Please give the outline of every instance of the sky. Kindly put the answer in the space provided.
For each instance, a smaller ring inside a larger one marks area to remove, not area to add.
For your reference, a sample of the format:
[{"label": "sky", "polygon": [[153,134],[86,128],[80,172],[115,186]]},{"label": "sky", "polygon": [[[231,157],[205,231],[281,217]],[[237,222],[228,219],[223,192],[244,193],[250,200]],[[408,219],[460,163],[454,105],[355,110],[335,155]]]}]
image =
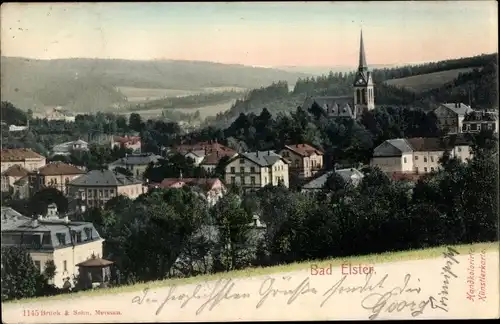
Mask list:
[{"label": "sky", "polygon": [[368,65],[424,62],[498,52],[498,6],[496,1],[359,2],[323,2],[155,3],[3,3],[0,10],[1,36],[1,51],[3,56],[17,56],[42,59],[67,58],[108,58],[142,60],[168,59],[177,60],[193,60],[257,66],[356,66],[358,62],[359,36],[362,27]]}]

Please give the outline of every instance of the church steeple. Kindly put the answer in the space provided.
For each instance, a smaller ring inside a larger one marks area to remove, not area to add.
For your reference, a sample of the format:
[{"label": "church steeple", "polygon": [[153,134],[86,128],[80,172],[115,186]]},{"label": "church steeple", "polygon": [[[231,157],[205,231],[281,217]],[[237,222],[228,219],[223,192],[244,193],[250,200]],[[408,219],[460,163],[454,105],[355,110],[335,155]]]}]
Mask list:
[{"label": "church steeple", "polygon": [[365,53],[364,46],[363,37],[363,33],[361,29],[360,45],[359,60],[358,71],[362,72],[366,72],[368,70],[368,66],[367,66]]},{"label": "church steeple", "polygon": [[364,48],[363,34],[361,29],[360,41],[359,58],[358,72],[356,72],[355,79],[353,86],[354,96],[354,103],[355,107],[356,115],[360,117],[365,110],[372,110],[375,108],[374,99],[374,93],[372,75],[368,68],[366,61],[365,49]]}]

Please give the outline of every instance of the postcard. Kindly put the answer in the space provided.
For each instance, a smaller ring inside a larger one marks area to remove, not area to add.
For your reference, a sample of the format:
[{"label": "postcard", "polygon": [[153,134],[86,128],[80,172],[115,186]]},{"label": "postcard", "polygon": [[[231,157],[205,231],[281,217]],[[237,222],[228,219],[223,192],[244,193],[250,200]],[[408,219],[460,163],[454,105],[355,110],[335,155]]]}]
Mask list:
[{"label": "postcard", "polygon": [[498,139],[498,11],[496,1],[360,2],[310,2],[92,3],[6,3],[1,6],[1,257],[2,317],[4,323],[74,323],[443,319],[487,319],[500,317],[500,293]]}]

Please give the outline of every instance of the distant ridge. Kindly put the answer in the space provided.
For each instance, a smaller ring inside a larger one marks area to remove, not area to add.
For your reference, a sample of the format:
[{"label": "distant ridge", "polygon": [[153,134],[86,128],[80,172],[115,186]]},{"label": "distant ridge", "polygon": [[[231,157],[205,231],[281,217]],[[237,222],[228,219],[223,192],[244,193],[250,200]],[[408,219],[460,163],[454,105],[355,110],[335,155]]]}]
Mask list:
[{"label": "distant ridge", "polygon": [[288,71],[272,68],[253,67],[237,64],[228,64],[200,61],[165,60],[161,59],[153,60],[98,59],[86,58],[75,58],[46,60],[18,57],[9,57],[1,56],[1,81],[2,100],[9,101],[24,110],[44,107],[63,106],[73,111],[97,111],[118,106],[126,102],[126,96],[117,89],[121,87],[148,89],[184,90],[192,93],[205,92],[207,88],[237,87],[244,89],[258,88],[282,80],[292,85],[300,78],[311,76],[306,73]]}]

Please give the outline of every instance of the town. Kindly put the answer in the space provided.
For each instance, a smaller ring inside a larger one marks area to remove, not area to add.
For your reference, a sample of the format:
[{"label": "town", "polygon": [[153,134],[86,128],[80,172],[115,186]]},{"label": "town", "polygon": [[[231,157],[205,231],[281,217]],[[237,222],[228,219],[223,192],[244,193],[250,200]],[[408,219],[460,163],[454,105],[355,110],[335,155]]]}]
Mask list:
[{"label": "town", "polygon": [[[298,80],[292,93],[301,91],[301,102],[284,113],[260,104],[258,113],[235,109],[257,97],[280,97],[283,86],[288,97],[288,86],[277,81],[267,88],[255,89],[244,99],[234,105],[235,116],[221,114],[217,122],[227,122],[225,126],[203,125],[193,129],[169,120],[143,119],[136,111],[128,118],[114,113],[77,114],[58,106],[44,116],[35,117],[23,108],[2,100],[1,190],[2,194],[2,301],[134,284],[140,282],[191,276],[319,259],[414,249],[449,244],[461,244],[497,240],[498,142],[499,125],[497,99],[489,101],[483,90],[485,78],[497,73],[497,54],[469,58],[485,65],[459,77],[476,84],[475,92],[463,91],[436,93],[433,100],[403,100],[408,94],[381,81],[380,74],[403,73],[403,69],[370,70],[362,32],[359,39],[357,70],[350,74],[335,73],[315,79]],[[299,88],[319,87],[322,82],[328,91],[303,91]],[[459,65],[468,59],[456,59],[442,64]],[[348,89],[339,95],[331,95],[337,86]]]}]

